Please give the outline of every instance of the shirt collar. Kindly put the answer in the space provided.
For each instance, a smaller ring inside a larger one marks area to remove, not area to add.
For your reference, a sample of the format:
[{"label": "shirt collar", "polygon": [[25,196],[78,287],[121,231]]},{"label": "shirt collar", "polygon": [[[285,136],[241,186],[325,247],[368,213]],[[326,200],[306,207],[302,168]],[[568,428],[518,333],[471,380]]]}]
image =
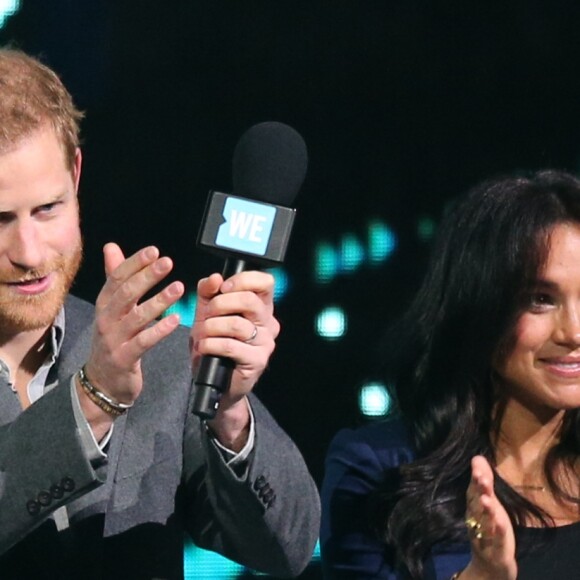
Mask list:
[{"label": "shirt collar", "polygon": [[[62,306],[55,318],[53,323],[50,328],[49,333],[50,351],[45,360],[32,379],[28,386],[28,393],[30,401],[33,402],[39,398],[46,389],[52,388],[55,384],[47,384],[48,375],[50,370],[58,358],[64,340],[65,326],[65,310]],[[14,391],[14,386],[11,381],[10,369],[4,360],[0,359],[0,378],[4,380]]]},{"label": "shirt collar", "polygon": [[65,327],[65,312],[64,307],[61,307],[50,329],[51,355],[51,364],[55,361],[59,354],[64,339]]}]

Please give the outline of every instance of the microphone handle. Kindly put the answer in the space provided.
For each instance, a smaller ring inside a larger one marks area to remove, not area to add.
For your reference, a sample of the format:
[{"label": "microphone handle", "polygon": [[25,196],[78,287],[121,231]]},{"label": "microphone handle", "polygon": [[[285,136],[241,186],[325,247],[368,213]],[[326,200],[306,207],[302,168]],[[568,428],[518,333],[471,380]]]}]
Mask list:
[{"label": "microphone handle", "polygon": [[[236,363],[230,358],[207,355],[202,355],[199,368],[194,381],[196,388],[193,401],[192,412],[196,415],[205,420],[213,419],[217,411],[222,394],[229,388],[233,371]],[[222,274],[224,280],[245,270],[247,261],[228,257],[225,262]]]}]

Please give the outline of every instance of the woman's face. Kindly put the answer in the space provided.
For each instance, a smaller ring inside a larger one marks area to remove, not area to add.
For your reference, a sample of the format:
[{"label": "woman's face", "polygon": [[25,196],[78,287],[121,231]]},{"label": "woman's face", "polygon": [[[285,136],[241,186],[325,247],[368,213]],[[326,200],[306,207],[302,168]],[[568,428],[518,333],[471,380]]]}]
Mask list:
[{"label": "woman's face", "polygon": [[568,223],[554,226],[550,238],[550,248],[545,266],[529,299],[526,309],[517,322],[512,349],[495,368],[507,390],[508,400],[514,400],[536,414],[580,407],[580,225]]}]

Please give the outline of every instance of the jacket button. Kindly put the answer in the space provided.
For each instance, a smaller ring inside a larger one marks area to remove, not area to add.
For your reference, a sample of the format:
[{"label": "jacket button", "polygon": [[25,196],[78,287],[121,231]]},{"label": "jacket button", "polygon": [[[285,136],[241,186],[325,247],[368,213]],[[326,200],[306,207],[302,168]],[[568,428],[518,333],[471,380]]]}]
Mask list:
[{"label": "jacket button", "polygon": [[261,490],[266,484],[266,480],[264,476],[259,476],[254,483],[254,489],[257,490]]},{"label": "jacket button", "polygon": [[275,502],[276,496],[274,493],[271,498],[268,502],[267,504],[267,508],[273,507],[272,506]]},{"label": "jacket button", "polygon": [[51,495],[48,491],[44,490],[40,491],[37,497],[37,502],[42,506],[47,506],[51,504],[52,500]]},{"label": "jacket button", "polygon": [[27,510],[30,515],[37,515],[40,511],[40,506],[36,500],[29,500],[26,505]]},{"label": "jacket button", "polygon": [[57,484],[50,486],[50,492],[51,496],[55,499],[60,499],[62,498],[64,494],[64,490],[62,486]]},{"label": "jacket button", "polygon": [[61,481],[61,485],[65,492],[72,492],[75,488],[75,483],[73,479],[69,477],[64,477]]},{"label": "jacket button", "polygon": [[271,491],[270,485],[266,483],[258,492],[259,497],[263,499],[266,494]]},{"label": "jacket button", "polygon": [[264,503],[270,504],[275,496],[275,494],[274,492],[270,487],[267,492],[264,494],[263,499]]}]

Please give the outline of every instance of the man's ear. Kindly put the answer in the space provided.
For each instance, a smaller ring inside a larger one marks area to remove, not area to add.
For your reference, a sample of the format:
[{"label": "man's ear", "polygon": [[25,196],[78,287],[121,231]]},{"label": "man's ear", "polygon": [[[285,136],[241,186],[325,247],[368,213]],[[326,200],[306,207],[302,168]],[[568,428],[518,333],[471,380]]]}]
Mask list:
[{"label": "man's ear", "polygon": [[75,189],[75,193],[78,193],[78,191],[80,180],[82,161],[82,154],[80,148],[76,148],[75,157],[73,171],[73,178]]}]

